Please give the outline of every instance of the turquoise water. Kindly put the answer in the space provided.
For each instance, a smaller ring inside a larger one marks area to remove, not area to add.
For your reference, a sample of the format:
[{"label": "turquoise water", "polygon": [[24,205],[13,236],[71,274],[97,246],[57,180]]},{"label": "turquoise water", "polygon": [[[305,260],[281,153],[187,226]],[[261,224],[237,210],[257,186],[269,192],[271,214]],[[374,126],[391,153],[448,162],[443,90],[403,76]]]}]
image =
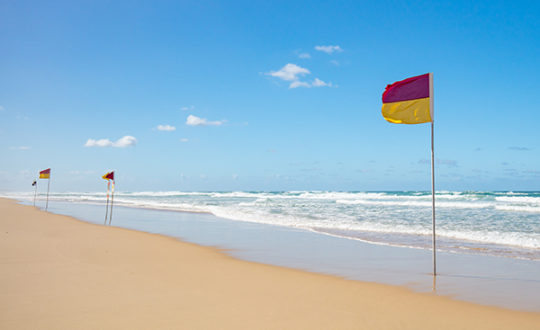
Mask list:
[{"label": "turquoise water", "polygon": [[[307,230],[348,239],[360,240],[378,244],[424,249],[430,249],[432,228],[431,213],[431,193],[412,191],[388,192],[342,192],[320,191],[254,192],[191,192],[165,191],[161,192],[118,192],[115,196],[116,205],[140,208],[209,213],[231,220],[267,224]],[[439,250],[448,252],[491,255],[534,260],[540,260],[540,192],[455,192],[445,191],[436,193],[437,238]],[[66,201],[99,204],[105,202],[105,193],[87,193],[71,192],[50,194],[51,201]],[[32,199],[32,194],[3,195],[20,199]],[[40,204],[44,196],[40,196]]]}]

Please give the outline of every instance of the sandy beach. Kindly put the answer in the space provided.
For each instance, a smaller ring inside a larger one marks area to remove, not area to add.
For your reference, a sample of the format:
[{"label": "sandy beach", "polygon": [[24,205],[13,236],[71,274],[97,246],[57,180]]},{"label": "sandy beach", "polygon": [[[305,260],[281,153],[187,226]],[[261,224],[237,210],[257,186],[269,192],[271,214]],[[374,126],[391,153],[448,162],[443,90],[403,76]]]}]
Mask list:
[{"label": "sandy beach", "polygon": [[539,329],[540,314],[516,311],[473,304],[430,294],[413,292],[406,288],[347,280],[330,276],[237,260],[216,249],[185,243],[172,238],[124,229],[89,224],[70,217],[47,213],[30,206],[19,205],[14,200],[0,199],[1,246],[0,293],[0,327],[6,329],[185,328],[244,328],[397,329]]}]

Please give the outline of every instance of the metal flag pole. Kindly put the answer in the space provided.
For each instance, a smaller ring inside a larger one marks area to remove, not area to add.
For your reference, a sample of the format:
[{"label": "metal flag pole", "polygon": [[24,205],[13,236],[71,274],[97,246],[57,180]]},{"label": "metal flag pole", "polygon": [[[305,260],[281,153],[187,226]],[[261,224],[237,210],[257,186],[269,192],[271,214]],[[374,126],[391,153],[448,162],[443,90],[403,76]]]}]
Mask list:
[{"label": "metal flag pole", "polygon": [[49,194],[50,188],[50,184],[51,178],[50,180],[50,175],[49,173],[48,184],[47,196],[46,207],[46,211],[48,208]]},{"label": "metal flag pole", "polygon": [[109,225],[111,225],[112,218],[114,197],[115,182],[113,179],[112,185],[111,202],[110,208],[109,221]]},{"label": "metal flag pole", "polygon": [[34,194],[33,206],[35,207],[36,198],[37,192],[37,184],[38,180],[34,180],[35,191]]},{"label": "metal flag pole", "polygon": [[433,73],[430,73],[429,76],[430,110],[431,122],[431,179],[432,201],[432,230],[433,258],[433,275],[436,276],[437,275],[436,268],[436,232],[435,209],[435,186],[434,165],[435,161],[434,154],[434,106],[433,83]]},{"label": "metal flag pole", "polygon": [[108,181],[107,190],[107,196],[106,209],[106,213],[104,223],[105,226],[107,222],[108,211],[109,199],[110,184],[110,180],[106,180]]}]

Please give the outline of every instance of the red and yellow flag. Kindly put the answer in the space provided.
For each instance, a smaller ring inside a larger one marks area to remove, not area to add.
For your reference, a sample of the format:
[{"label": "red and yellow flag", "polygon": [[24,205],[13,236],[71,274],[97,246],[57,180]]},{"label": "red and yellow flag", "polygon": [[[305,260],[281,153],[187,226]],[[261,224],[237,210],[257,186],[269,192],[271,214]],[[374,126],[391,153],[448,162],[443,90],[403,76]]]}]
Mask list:
[{"label": "red and yellow flag", "polygon": [[432,120],[431,102],[432,96],[432,74],[428,73],[420,76],[413,77],[387,85],[385,91],[382,96],[383,105],[382,110],[383,117],[388,121],[392,123],[403,124],[417,124],[431,122]]},{"label": "red and yellow flag", "polygon": [[113,180],[114,182],[114,171],[110,172],[109,172],[102,176],[103,179],[108,180]]},{"label": "red and yellow flag", "polygon": [[42,179],[50,179],[50,173],[51,169],[49,167],[48,169],[41,171],[40,172],[39,178]]}]

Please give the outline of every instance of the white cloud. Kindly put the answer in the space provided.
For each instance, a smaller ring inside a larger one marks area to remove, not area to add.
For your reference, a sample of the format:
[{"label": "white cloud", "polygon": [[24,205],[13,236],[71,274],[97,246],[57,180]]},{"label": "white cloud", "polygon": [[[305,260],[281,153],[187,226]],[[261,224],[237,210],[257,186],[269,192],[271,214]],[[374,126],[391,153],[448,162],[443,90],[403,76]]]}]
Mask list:
[{"label": "white cloud", "polygon": [[113,142],[108,139],[101,139],[97,140],[93,139],[88,139],[86,143],[85,142],[85,147],[109,147],[113,146]]},{"label": "white cloud", "polygon": [[342,52],[343,50],[340,46],[336,45],[329,45],[327,46],[315,46],[315,50],[324,52],[328,54],[331,54],[335,52]]},{"label": "white cloud", "polygon": [[336,66],[340,66],[340,65],[339,61],[335,60],[330,60],[330,63]]},{"label": "white cloud", "polygon": [[6,109],[4,107],[0,105],[0,112],[4,111]]},{"label": "white cloud", "polygon": [[308,53],[301,53],[297,56],[301,59],[307,59],[311,58],[311,55]]},{"label": "white cloud", "polygon": [[298,66],[294,64],[289,63],[277,71],[272,71],[266,74],[283,79],[281,80],[290,81],[289,88],[292,89],[303,87],[307,88],[314,87],[330,87],[333,85],[331,83],[327,83],[317,78],[311,83],[306,81],[301,81],[299,77],[311,73],[308,69]]},{"label": "white cloud", "polygon": [[191,126],[219,126],[225,123],[225,120],[217,121],[209,121],[205,118],[201,118],[193,115],[189,115],[186,121],[186,125]]},{"label": "white cloud", "polygon": [[332,87],[332,83],[328,83],[323,81],[318,78],[315,78],[315,79],[312,83],[300,81],[299,80],[295,81],[294,81],[290,84],[289,88],[294,88],[303,87],[307,88],[316,87]]},{"label": "white cloud", "polygon": [[310,74],[309,70],[296,65],[291,63],[289,63],[277,71],[272,71],[268,73],[267,74],[271,76],[279,78],[286,81],[294,81],[299,79],[299,76],[302,76],[306,74]]},{"label": "white cloud", "polygon": [[11,149],[9,150],[28,150],[31,148],[27,146],[13,146],[9,148]]},{"label": "white cloud", "polygon": [[169,125],[158,125],[157,128],[159,131],[175,131],[176,129],[176,127]]},{"label": "white cloud", "polygon": [[101,139],[97,140],[93,139],[88,139],[84,146],[87,147],[115,147],[122,148],[130,146],[134,146],[137,142],[136,138],[132,136],[125,136],[115,141],[117,142],[114,142],[108,139]]},{"label": "white cloud", "polygon": [[184,111],[191,111],[195,109],[196,108],[192,105],[188,106],[185,106],[181,107],[181,110]]},{"label": "white cloud", "polygon": [[189,141],[187,138],[181,138],[180,141],[181,142],[185,143]]},{"label": "white cloud", "polygon": [[124,147],[133,146],[137,143],[137,139],[135,137],[131,136],[125,136],[117,140],[113,145],[114,147],[118,147],[122,148]]},{"label": "white cloud", "polygon": [[315,78],[315,79],[312,84],[313,87],[331,87],[332,85],[332,83],[327,83],[319,79],[320,78]]},{"label": "white cloud", "polygon": [[308,88],[311,87],[310,83],[306,82],[301,82],[303,81],[295,80],[297,81],[293,81],[288,87],[292,89],[300,87],[304,87]]}]

